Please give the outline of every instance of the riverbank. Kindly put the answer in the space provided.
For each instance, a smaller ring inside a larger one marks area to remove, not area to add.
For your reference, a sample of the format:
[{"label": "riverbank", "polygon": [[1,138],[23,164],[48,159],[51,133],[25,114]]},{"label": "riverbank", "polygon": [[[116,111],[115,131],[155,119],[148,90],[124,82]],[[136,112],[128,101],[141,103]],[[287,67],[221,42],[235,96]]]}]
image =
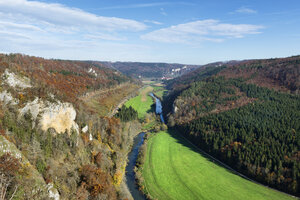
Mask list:
[{"label": "riverbank", "polygon": [[[194,146],[181,135],[177,132],[172,130],[166,130],[150,136],[144,143],[141,149],[138,161],[137,176],[139,180],[140,189],[146,194],[148,199],[250,199],[279,199],[294,199],[290,196],[285,194],[271,189],[264,186],[248,180],[228,169],[211,157],[201,151]],[[162,112],[161,103],[153,96],[158,104],[158,115]]]},{"label": "riverbank", "polygon": [[141,89],[136,97],[132,98],[125,103],[125,106],[129,107],[130,106],[136,110],[139,114],[138,119],[142,126],[143,132],[137,135],[134,140],[130,153],[128,155],[128,160],[126,168],[126,183],[128,190],[131,194],[134,199],[142,200],[146,198],[142,192],[141,192],[136,179],[137,178],[136,173],[136,163],[139,153],[139,149],[144,143],[144,135],[149,131],[155,130],[155,127],[159,121],[154,113],[153,105],[154,103],[153,99],[148,95],[153,89],[151,86],[146,86]]}]

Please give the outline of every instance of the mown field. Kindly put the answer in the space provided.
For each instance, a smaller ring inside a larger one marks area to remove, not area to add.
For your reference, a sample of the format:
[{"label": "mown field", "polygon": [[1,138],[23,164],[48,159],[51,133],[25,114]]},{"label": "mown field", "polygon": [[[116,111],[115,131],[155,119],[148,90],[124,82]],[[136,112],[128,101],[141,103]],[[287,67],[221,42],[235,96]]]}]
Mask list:
[{"label": "mown field", "polygon": [[147,94],[149,94],[149,92],[153,91],[153,87],[149,86],[147,86],[141,90],[139,95],[131,99],[124,104],[128,107],[131,106],[138,112],[138,118],[143,120],[146,113],[151,111],[152,110],[151,106],[153,105],[153,101],[151,97]]},{"label": "mown field", "polygon": [[182,200],[201,199],[222,200],[226,199],[259,200],[274,200],[295,199],[287,195],[270,189],[245,179],[235,174],[211,160],[203,155],[182,137],[178,133],[161,132],[149,139],[147,149],[146,160],[142,171],[145,182],[145,189],[156,199],[178,199]]}]

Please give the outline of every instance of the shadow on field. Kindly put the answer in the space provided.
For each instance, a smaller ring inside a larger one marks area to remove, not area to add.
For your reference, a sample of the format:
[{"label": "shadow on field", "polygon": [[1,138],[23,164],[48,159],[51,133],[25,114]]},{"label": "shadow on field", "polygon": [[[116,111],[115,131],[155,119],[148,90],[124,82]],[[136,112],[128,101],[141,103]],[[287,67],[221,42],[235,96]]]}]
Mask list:
[{"label": "shadow on field", "polygon": [[191,142],[183,136],[177,131],[173,129],[169,129],[168,132],[172,138],[173,137],[176,141],[176,142],[190,149],[190,150],[195,152],[198,153],[205,158],[210,162],[211,162],[213,168],[214,168],[213,164],[214,164],[220,167],[224,168],[229,172],[239,176],[247,180],[257,183],[258,182],[256,182],[241,174],[236,171],[227,165],[216,159],[204,151],[197,147]]}]

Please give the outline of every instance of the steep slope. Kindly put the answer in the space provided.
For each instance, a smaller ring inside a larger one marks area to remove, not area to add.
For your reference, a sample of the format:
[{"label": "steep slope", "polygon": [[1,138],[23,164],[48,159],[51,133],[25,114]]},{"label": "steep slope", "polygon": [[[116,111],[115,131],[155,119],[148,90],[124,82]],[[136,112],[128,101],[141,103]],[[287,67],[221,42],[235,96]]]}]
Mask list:
[{"label": "steep slope", "polygon": [[263,183],[287,192],[299,195],[299,184],[300,168],[299,164],[300,126],[300,107],[299,86],[300,56],[282,59],[254,60],[223,64],[215,66],[208,65],[182,77],[168,82],[168,86],[171,91],[164,102],[168,116],[168,122],[170,126],[174,126],[203,150],[217,157],[239,171]]},{"label": "steep slope", "polygon": [[[133,93],[139,86],[131,79],[114,70],[77,61],[49,60],[17,54],[6,55],[2,54],[0,60],[0,175],[8,186],[7,198],[14,196],[19,199],[112,199],[120,199],[131,198],[123,179],[127,160],[127,154],[133,141],[133,137],[140,131],[140,125],[138,121],[123,122],[119,119],[104,117],[125,98]],[[8,170],[6,166],[12,162],[19,163],[13,173]],[[104,109],[107,104],[108,95],[112,100],[109,105],[110,109]],[[91,104],[84,98],[88,97],[95,103]],[[101,113],[92,110],[97,108]]]}]

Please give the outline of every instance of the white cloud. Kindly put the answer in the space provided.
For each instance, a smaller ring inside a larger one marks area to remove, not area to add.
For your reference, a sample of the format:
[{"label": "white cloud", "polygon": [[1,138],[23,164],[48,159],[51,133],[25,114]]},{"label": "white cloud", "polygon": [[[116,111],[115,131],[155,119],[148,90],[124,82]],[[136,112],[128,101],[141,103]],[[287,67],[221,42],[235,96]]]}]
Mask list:
[{"label": "white cloud", "polygon": [[[50,58],[73,59],[92,59],[111,58],[115,55],[118,55],[125,60],[125,52],[124,55],[118,52],[123,50],[133,55],[138,55],[142,48],[126,43],[129,32],[135,35],[140,31],[147,29],[145,23],[134,20],[112,17],[106,17],[97,15],[78,9],[65,6],[61,4],[46,3],[37,1],[17,0],[0,0],[0,52],[9,52],[22,53]],[[118,42],[123,44],[116,44]]]},{"label": "white cloud", "polygon": [[199,43],[204,41],[221,42],[227,39],[232,38],[241,38],[249,34],[258,34],[260,29],[264,28],[263,26],[246,24],[233,24],[221,23],[217,20],[209,19],[207,20],[200,20],[196,21],[169,27],[157,30],[154,31],[141,36],[142,39],[147,40],[169,43],[173,43],[192,44]]},{"label": "white cloud", "polygon": [[[126,35],[130,32],[137,32],[148,28],[145,24],[134,20],[112,17],[105,17],[93,14],[79,9],[67,7],[60,4],[46,3],[37,1],[17,0],[0,0],[0,52],[13,52],[29,54],[40,56],[62,58],[77,58],[83,55],[87,57],[91,54],[90,49],[94,49],[95,53],[107,50],[109,45],[103,43],[106,41],[122,41],[127,40]],[[76,50],[76,56],[71,54]],[[114,53],[111,49],[109,53]],[[117,51],[118,49],[113,50]]]},{"label": "white cloud", "polygon": [[157,25],[162,25],[163,23],[153,20],[144,20],[145,23],[151,23]]},{"label": "white cloud", "polygon": [[252,14],[258,13],[257,12],[257,11],[246,7],[242,7],[238,9],[234,12],[237,13]]},{"label": "white cloud", "polygon": [[3,12],[5,18],[1,18],[2,20],[6,18],[14,19],[18,22],[23,23],[34,25],[38,24],[40,26],[51,25],[57,28],[69,28],[75,30],[80,30],[84,29],[93,30],[104,30],[108,31],[123,30],[138,31],[146,29],[146,25],[137,21],[133,20],[114,17],[106,17],[100,16],[90,13],[84,11],[79,9],[67,7],[61,4],[47,3],[35,1],[19,0],[0,0],[0,12]]}]

